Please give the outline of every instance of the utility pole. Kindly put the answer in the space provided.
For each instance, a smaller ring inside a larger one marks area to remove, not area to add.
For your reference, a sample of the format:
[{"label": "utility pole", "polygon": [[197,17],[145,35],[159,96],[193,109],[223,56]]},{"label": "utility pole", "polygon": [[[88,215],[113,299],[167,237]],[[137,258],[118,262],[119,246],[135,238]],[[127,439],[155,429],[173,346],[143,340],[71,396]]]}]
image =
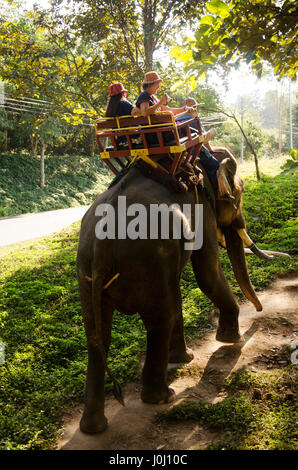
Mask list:
[{"label": "utility pole", "polygon": [[278,95],[278,131],[279,149],[279,155],[281,155],[282,147],[282,97],[281,86]]},{"label": "utility pole", "polygon": [[[240,163],[243,163],[244,155],[244,136],[241,132],[241,148]],[[241,124],[242,130],[244,127],[244,110],[243,101],[243,97],[241,97],[241,106],[240,110],[241,114]]]},{"label": "utility pole", "polygon": [[4,106],[5,102],[5,94],[4,83],[0,82],[0,105],[1,107]]},{"label": "utility pole", "polygon": [[[5,104],[5,86],[3,82],[0,82],[0,110],[1,108],[6,109],[4,108]],[[4,130],[4,137],[3,150],[5,153],[8,149],[8,132],[6,127]]]},{"label": "utility pole", "polygon": [[289,79],[289,122],[290,140],[290,149],[294,148],[293,147],[293,131],[292,114],[292,94],[291,79]]}]

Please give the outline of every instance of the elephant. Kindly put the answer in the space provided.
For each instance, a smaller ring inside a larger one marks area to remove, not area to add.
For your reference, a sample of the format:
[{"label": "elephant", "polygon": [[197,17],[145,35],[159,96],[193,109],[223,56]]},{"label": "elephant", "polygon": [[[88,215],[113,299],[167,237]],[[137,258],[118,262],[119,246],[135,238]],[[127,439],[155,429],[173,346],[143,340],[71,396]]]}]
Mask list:
[{"label": "elephant", "polygon": [[[108,425],[104,413],[104,376],[106,371],[111,375],[106,363],[110,344],[113,311],[117,309],[120,313],[128,315],[138,313],[144,323],[147,334],[147,352],[142,374],[141,400],[146,403],[158,404],[171,402],[175,399],[174,392],[167,384],[167,366],[169,362],[190,362],[193,358],[193,353],[186,345],[184,334],[180,280],[182,272],[187,263],[191,261],[197,283],[202,292],[209,297],[220,313],[216,336],[217,340],[224,343],[238,342],[241,338],[238,322],[239,306],[223,273],[219,257],[219,242],[225,244],[237,280],[242,290],[259,312],[262,308],[249,279],[242,238],[246,241],[245,222],[242,211],[243,182],[237,173],[237,164],[235,159],[226,149],[214,148],[214,154],[220,161],[232,189],[233,199],[218,199],[203,167],[196,162],[204,179],[204,190],[198,194],[199,202],[203,208],[203,220],[201,224],[203,243],[199,250],[185,249],[186,238],[176,239],[171,235],[168,240],[160,237],[131,239],[118,234],[123,214],[117,212],[118,197],[125,196],[127,206],[138,203],[149,210],[151,205],[160,203],[182,207],[186,203],[193,209],[197,201],[197,191],[172,192],[160,183],[145,176],[134,166],[117,182],[97,198],[82,219],[77,256],[77,274],[88,349],[88,362],[85,393],[85,407],[79,426],[83,432],[96,433],[104,431]],[[114,207],[117,237],[98,238],[96,231],[100,218],[97,211],[98,207],[109,207]],[[262,256],[262,252],[253,244],[256,253]],[[131,217],[126,220],[127,227]]]}]

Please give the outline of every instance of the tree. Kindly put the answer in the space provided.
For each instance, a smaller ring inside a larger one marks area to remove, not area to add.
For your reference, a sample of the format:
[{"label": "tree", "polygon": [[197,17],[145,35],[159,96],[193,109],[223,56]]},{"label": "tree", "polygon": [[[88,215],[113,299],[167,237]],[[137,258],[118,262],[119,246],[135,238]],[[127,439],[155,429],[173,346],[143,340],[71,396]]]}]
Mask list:
[{"label": "tree", "polygon": [[[18,97],[22,95],[49,101],[51,105],[51,113],[59,115],[63,114],[68,121],[80,122],[83,115],[92,119],[100,113],[103,102],[101,89],[98,85],[98,73],[106,64],[105,59],[98,55],[92,56],[86,46],[71,36],[66,24],[62,27],[50,20],[47,29],[45,23],[45,17],[37,12],[30,12],[29,16],[11,21],[0,21],[0,77],[14,86],[13,96]],[[41,15],[44,21],[41,25]]]},{"label": "tree", "polygon": [[12,128],[12,124],[5,110],[0,109],[0,147],[2,147],[5,152],[8,150],[8,130]]},{"label": "tree", "polygon": [[[45,187],[44,158],[47,144],[59,135],[61,112],[68,113],[63,115],[67,119],[81,119],[83,112],[81,103],[73,100],[74,95],[82,99],[88,97],[87,92],[85,96],[72,83],[66,95],[63,81],[64,77],[67,85],[72,71],[57,45],[49,43],[46,36],[41,28],[35,29],[32,20],[23,18],[10,21],[0,21],[0,76],[10,84],[12,98],[27,96],[27,101],[16,100],[12,109],[20,113],[18,123],[19,127],[31,132],[30,138],[34,155],[37,151],[37,145],[40,144],[40,187]],[[37,98],[39,103],[33,106],[32,98]]]},{"label": "tree", "polygon": [[213,109],[220,106],[221,104],[219,95],[215,89],[206,83],[198,84],[193,75],[185,76],[180,72],[176,82],[172,85],[169,92],[171,97],[175,100],[175,105],[180,106],[184,106],[184,101],[187,96],[190,96],[196,100],[199,104],[199,110],[204,112],[204,114],[208,114],[208,109]]},{"label": "tree", "polygon": [[279,78],[286,75],[293,79],[296,79],[297,69],[297,47],[298,43],[296,30],[298,17],[298,8],[296,0],[256,0],[252,2],[248,0],[234,0],[230,1],[212,0],[206,6],[208,14],[201,18],[199,27],[196,33],[195,49],[193,55],[199,69],[203,72],[211,66],[219,65],[226,66],[230,64],[237,66],[241,58],[250,63],[256,72],[261,75],[263,61],[270,62]]},{"label": "tree", "polygon": [[[171,34],[177,30],[177,26],[182,25],[188,20],[195,18],[201,13],[206,0],[76,0],[79,10],[72,14],[77,31],[90,35],[96,41],[110,38],[115,37],[113,53],[118,55],[124,52],[131,66],[142,72],[153,69],[153,56],[155,51],[162,46],[167,45]],[[117,48],[117,43],[125,47]]]}]

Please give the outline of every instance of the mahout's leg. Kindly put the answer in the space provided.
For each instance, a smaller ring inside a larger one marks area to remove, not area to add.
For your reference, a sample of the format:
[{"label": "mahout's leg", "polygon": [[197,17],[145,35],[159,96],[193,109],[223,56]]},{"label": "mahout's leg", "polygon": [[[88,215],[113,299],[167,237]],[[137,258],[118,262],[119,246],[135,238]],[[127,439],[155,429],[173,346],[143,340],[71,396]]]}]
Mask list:
[{"label": "mahout's leg", "polygon": [[[80,427],[81,431],[89,433],[96,433],[104,431],[107,426],[107,420],[104,414],[104,383],[105,369],[102,355],[99,348],[96,343],[95,336],[96,329],[93,309],[92,304],[92,287],[91,282],[79,278],[80,293],[87,341],[88,357],[88,363],[85,393],[85,408],[80,423]],[[113,308],[102,298],[101,307],[102,340],[107,356],[111,340],[111,335]]]}]

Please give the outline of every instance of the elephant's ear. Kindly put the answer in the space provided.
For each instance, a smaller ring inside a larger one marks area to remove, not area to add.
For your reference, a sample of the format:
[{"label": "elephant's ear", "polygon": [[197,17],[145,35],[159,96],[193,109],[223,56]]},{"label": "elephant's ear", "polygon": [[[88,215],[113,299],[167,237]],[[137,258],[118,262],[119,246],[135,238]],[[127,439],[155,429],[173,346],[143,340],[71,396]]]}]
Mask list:
[{"label": "elephant's ear", "polygon": [[225,147],[214,146],[212,149],[212,155],[219,161],[232,190],[234,196],[234,192],[242,194],[243,189],[243,183],[241,179],[237,174],[237,161],[231,150]]},{"label": "elephant's ear", "polygon": [[228,159],[233,160],[235,169],[236,172],[237,166],[237,161],[236,157],[233,153],[231,149],[225,146],[226,147],[220,146],[212,146],[212,150],[211,152],[214,157],[221,163],[224,160],[228,158]]}]

